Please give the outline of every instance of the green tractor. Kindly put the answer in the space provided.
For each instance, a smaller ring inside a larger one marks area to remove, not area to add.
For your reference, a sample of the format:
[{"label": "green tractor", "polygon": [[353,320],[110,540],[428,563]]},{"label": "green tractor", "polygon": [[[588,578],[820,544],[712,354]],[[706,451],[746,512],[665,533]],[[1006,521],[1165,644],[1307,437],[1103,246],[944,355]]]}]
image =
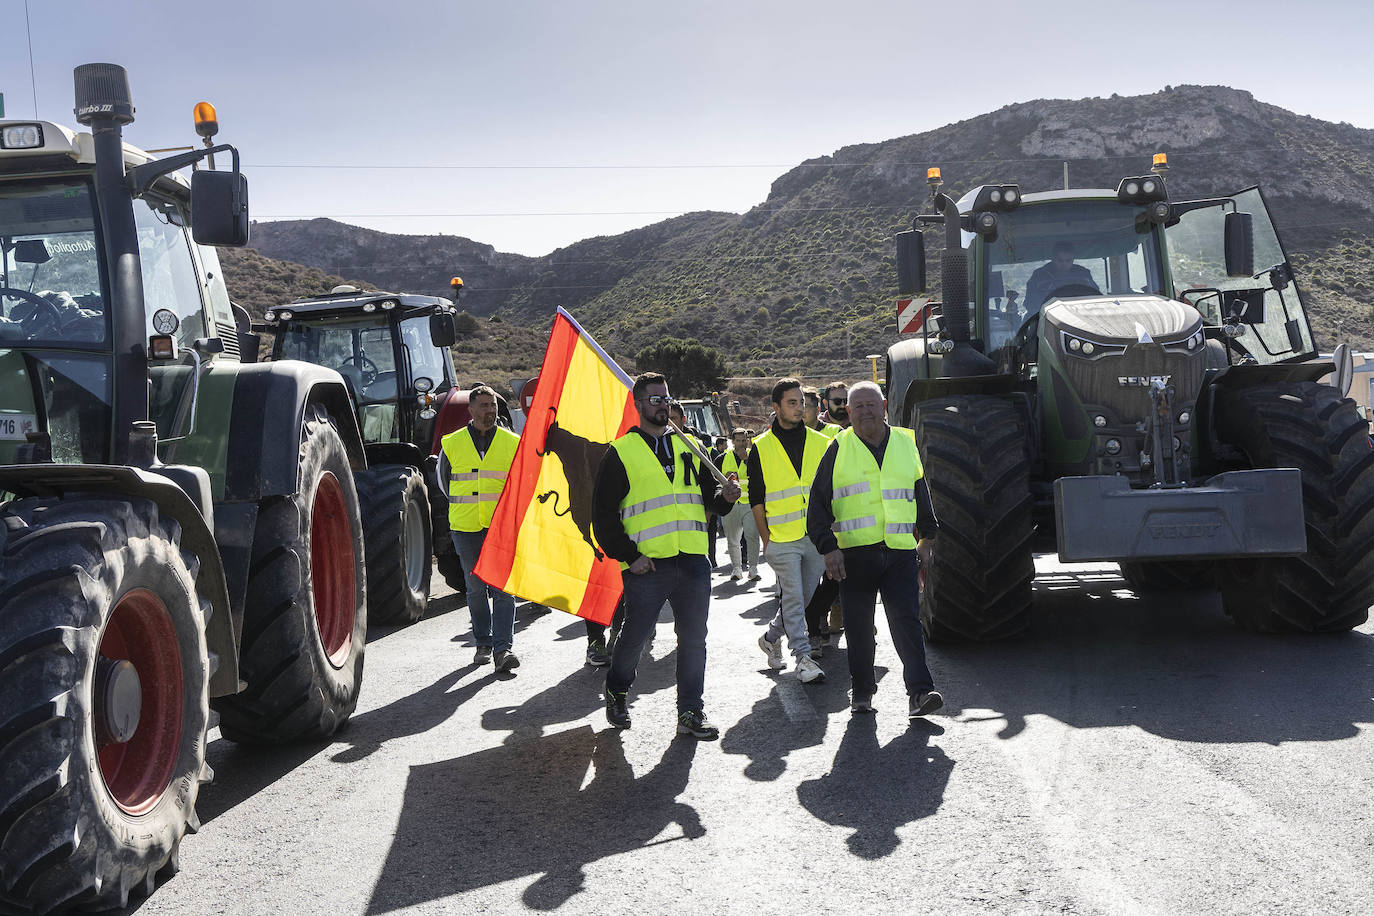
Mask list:
[{"label": "green tractor", "polygon": [[459,400],[450,348],[456,340],[453,304],[444,298],[370,291],[344,285],[326,295],[298,300],[265,312],[266,328],[273,332],[272,360],[302,360],[333,368],[345,378],[354,405],[369,468],[356,476],[366,538],[370,622],[375,623],[410,623],[422,617],[428,599],[433,555],[448,583],[461,591],[462,573],[448,533],[447,491],[436,479],[439,438],[454,427],[444,425],[449,400]]},{"label": "green tractor", "polygon": [[1225,611],[1240,627],[1260,631],[1339,632],[1363,624],[1374,601],[1374,455],[1367,429],[1345,389],[1319,382],[1336,367],[1318,359],[1300,292],[1259,188],[1222,198],[1172,202],[1167,193],[1162,155],[1151,174],[1123,179],[1115,190],[1069,190],[1023,194],[1015,184],[976,187],[957,201],[944,193],[938,168],[931,171],[933,209],[896,237],[899,292],[909,298],[927,288],[923,224],[943,226],[942,304],[929,304],[918,336],[898,341],[886,355],[890,420],[915,429],[943,530],[925,581],[922,616],[927,635],[934,640],[987,640],[1017,635],[1030,626],[1035,547],[1052,542],[1062,561],[1117,561],[1128,581],[1141,590],[1219,586]]},{"label": "green tractor", "polygon": [[[367,461],[344,381],[337,373],[303,362],[254,363],[213,247],[244,245],[249,233],[247,190],[235,148],[211,143],[218,126],[211,106],[197,106],[197,127],[206,148],[157,159],[122,142],[133,112],[127,73],[115,64],[86,64],[75,69],[77,131],[46,121],[0,121],[0,526],[0,910],[22,912],[122,906],[175,869],[179,841],[195,827],[198,788],[212,776],[205,760],[210,709],[218,710],[221,735],[235,742],[271,743],[328,737],[354,712],[362,679],[366,615],[363,534],[353,476]],[[232,157],[232,169],[214,170],[214,155]]]}]

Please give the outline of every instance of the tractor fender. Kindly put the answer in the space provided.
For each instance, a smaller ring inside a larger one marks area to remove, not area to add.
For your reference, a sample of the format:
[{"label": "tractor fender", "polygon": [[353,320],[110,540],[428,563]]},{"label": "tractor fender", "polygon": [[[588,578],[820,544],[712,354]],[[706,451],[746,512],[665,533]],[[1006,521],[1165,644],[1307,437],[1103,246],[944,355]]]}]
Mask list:
[{"label": "tractor fender", "polygon": [[366,443],[364,447],[368,467],[387,464],[407,465],[422,470],[424,469],[426,456],[419,446],[409,442],[388,442],[386,443]]},{"label": "tractor fender", "polygon": [[212,658],[218,655],[219,665],[210,675],[209,695],[213,697],[237,693],[239,689],[237,642],[224,568],[215,536],[201,510],[182,487],[154,471],[125,466],[43,464],[0,466],[0,488],[21,497],[62,497],[77,492],[147,499],[157,505],[160,514],[174,519],[181,527],[181,546],[196,555],[200,567],[196,583],[197,590],[210,603],[211,612],[206,623],[206,643]]},{"label": "tractor fender", "polygon": [[296,494],[298,487],[298,452],[307,409],[311,404],[321,404],[335,422],[354,471],[367,468],[367,460],[355,414],[342,376],[335,370],[303,361],[283,360],[241,366],[236,380],[232,415],[230,419],[225,494],[227,502],[257,502],[268,496]]}]

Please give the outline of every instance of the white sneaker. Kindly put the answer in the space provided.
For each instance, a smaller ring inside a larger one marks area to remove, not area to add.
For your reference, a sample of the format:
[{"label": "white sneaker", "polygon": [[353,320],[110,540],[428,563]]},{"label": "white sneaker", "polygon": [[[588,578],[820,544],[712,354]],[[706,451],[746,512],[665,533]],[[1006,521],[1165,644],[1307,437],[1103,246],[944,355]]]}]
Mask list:
[{"label": "white sneaker", "polygon": [[825,673],[817,663],[807,655],[803,655],[797,658],[795,672],[798,680],[803,684],[822,682],[825,677]]},{"label": "white sneaker", "polygon": [[758,645],[766,654],[769,667],[776,670],[780,670],[785,668],[786,664],[782,654],[780,642],[771,642],[767,639],[766,634],[759,636]]}]

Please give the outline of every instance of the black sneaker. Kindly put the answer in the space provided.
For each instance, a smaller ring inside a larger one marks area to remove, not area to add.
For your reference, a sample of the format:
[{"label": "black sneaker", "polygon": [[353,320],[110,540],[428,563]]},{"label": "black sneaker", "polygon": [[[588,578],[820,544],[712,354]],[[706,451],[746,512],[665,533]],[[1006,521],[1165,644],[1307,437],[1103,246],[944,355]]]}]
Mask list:
[{"label": "black sneaker", "polygon": [[606,689],[606,714],[608,722],[617,729],[627,729],[631,727],[631,720],[627,707],[627,693]]},{"label": "black sneaker", "polygon": [[719,738],[719,729],[707,721],[703,713],[699,711],[690,710],[680,713],[676,732],[680,735],[691,735],[700,740],[715,740]]},{"label": "black sneaker", "polygon": [[594,667],[604,667],[610,664],[611,658],[608,653],[604,637],[599,637],[588,641],[586,652],[586,663]]},{"label": "black sneaker", "polygon": [[497,673],[510,673],[521,664],[519,660],[512,651],[502,650],[497,650],[494,655],[495,669]]},{"label": "black sneaker", "polygon": [[479,645],[476,650],[473,664],[482,665],[492,662],[492,647]]},{"label": "black sneaker", "polygon": [[938,691],[932,690],[911,697],[909,703],[909,718],[913,719],[925,716],[938,710],[943,707],[943,698]]},{"label": "black sneaker", "polygon": [[857,692],[853,692],[851,702],[851,714],[870,714],[874,712],[872,701],[872,695]]}]

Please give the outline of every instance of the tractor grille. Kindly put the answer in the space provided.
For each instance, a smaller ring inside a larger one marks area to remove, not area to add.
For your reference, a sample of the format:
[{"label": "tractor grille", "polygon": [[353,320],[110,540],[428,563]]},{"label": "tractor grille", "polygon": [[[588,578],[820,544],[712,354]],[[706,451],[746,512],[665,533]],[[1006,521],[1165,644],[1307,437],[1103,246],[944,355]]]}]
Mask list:
[{"label": "tractor grille", "polygon": [[1182,409],[1191,410],[1201,386],[1205,367],[1205,349],[1200,347],[1191,352],[1167,352],[1158,344],[1132,344],[1120,355],[1088,360],[1067,356],[1062,359],[1067,380],[1083,404],[1101,406],[1111,412],[1114,424],[1143,420],[1151,411],[1150,378],[1167,375],[1175,393],[1174,400],[1175,414]]}]

